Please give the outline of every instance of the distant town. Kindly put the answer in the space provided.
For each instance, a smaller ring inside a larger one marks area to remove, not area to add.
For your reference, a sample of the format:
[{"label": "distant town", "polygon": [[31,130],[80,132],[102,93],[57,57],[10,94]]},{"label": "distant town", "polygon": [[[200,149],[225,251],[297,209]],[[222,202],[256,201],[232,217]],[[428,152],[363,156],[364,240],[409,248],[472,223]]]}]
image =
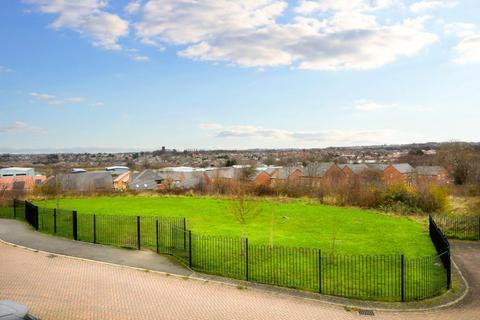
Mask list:
[{"label": "distant town", "polygon": [[[16,166],[36,168],[37,172],[49,174],[52,168],[66,172],[74,168],[95,169],[116,165],[125,166],[135,170],[150,169],[159,169],[169,167],[184,166],[201,168],[230,166],[235,165],[268,166],[294,166],[305,165],[312,162],[334,162],[342,164],[351,163],[382,163],[407,162],[413,164],[432,164],[434,158],[442,143],[432,143],[397,145],[360,146],[354,147],[332,147],[320,149],[263,149],[241,150],[186,150],[180,151],[163,147],[158,150],[141,152],[101,153],[74,153],[30,154],[0,154],[0,168]],[[480,143],[471,143],[471,148],[480,149]]]},{"label": "distant town", "polygon": [[[355,180],[381,181],[386,184],[400,183],[411,187],[426,181],[440,185],[446,185],[454,181],[454,175],[449,165],[440,161],[439,153],[444,146],[440,143],[421,144],[313,149],[263,150],[217,150],[213,151],[193,150],[179,151],[163,147],[159,150],[149,152],[78,154],[6,154],[0,155],[0,181],[5,192],[24,194],[41,188],[44,194],[46,189],[61,186],[62,192],[92,192],[166,190],[193,190],[203,192],[225,193],[225,184],[230,186],[233,181],[251,182],[257,187],[268,187],[270,191],[282,185],[302,186],[301,194],[311,194],[313,189],[333,190],[344,184],[354,187]],[[470,149],[480,150],[480,144],[469,144]],[[260,189],[260,194],[269,192]],[[303,190],[308,187],[310,191]],[[221,189],[220,182],[224,185]]]}]

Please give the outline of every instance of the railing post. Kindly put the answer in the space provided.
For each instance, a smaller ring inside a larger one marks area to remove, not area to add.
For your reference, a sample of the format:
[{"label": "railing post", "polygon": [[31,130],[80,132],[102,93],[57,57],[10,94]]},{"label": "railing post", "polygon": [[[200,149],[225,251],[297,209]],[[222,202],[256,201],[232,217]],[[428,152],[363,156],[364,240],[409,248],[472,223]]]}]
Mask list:
[{"label": "railing post", "polygon": [[96,234],[96,216],[97,215],[93,214],[93,243],[95,244],[97,243]]},{"label": "railing post", "polygon": [[188,231],[189,237],[189,266],[191,269],[193,265],[192,252],[192,235],[191,230]]},{"label": "railing post", "polygon": [[39,219],[38,206],[33,206],[34,208],[34,226],[36,230],[39,230]]},{"label": "railing post", "polygon": [[157,219],[156,222],[156,252],[159,253],[159,224]]},{"label": "railing post", "polygon": [[246,281],[249,281],[249,262],[248,245],[248,238],[245,238],[245,267],[246,277]]},{"label": "railing post", "polygon": [[321,249],[318,249],[318,280],[319,286],[318,286],[320,295],[322,292],[322,264]]},{"label": "railing post", "polygon": [[140,250],[141,250],[141,238],[140,221],[140,216],[137,216],[137,249]]},{"label": "railing post", "polygon": [[478,230],[477,236],[477,240],[480,240],[480,216],[478,217],[477,226],[477,232]]},{"label": "railing post", "polygon": [[447,255],[447,269],[446,267],[447,275],[447,289],[449,290],[451,287],[451,261],[450,248],[448,248]]},{"label": "railing post", "polygon": [[401,301],[404,302],[405,302],[405,261],[403,253],[401,256]]},{"label": "railing post", "polygon": [[77,230],[78,232],[77,223],[77,211],[72,211],[72,228],[73,238],[74,240],[78,240],[78,235]]},{"label": "railing post", "polygon": [[53,210],[54,226],[54,233],[57,233],[57,210],[55,207]]},{"label": "railing post", "polygon": [[186,218],[183,218],[183,231],[184,229],[183,236],[184,250],[186,250]]}]

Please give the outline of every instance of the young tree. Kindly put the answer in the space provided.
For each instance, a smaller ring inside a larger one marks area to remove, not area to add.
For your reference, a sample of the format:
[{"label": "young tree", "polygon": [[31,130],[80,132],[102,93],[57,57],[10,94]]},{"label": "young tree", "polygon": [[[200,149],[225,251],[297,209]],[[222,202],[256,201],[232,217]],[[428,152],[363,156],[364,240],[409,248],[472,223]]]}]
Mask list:
[{"label": "young tree", "polygon": [[8,190],[7,192],[8,185],[5,183],[1,183],[0,181],[0,208],[7,200]]},{"label": "young tree", "polygon": [[248,186],[244,184],[238,184],[234,186],[232,199],[230,202],[228,210],[241,226],[242,254],[244,254],[245,232],[245,227],[247,223],[255,218],[260,212],[259,208],[257,203],[251,199],[251,194],[250,194]]}]

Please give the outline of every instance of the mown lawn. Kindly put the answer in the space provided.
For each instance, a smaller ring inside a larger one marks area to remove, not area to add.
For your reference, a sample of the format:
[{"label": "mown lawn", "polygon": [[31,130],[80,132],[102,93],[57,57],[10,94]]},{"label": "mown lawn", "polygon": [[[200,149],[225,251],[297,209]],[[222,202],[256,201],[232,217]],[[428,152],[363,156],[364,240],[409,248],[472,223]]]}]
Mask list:
[{"label": "mown lawn", "polygon": [[[307,200],[282,201],[272,200],[258,201],[259,214],[247,224],[246,233],[250,244],[269,244],[270,229],[273,228],[273,239],[274,245],[282,246],[319,248],[328,253],[358,255],[403,254],[407,257],[419,257],[435,255],[436,253],[425,227],[418,223],[405,217],[393,216],[372,211],[350,208],[341,208],[316,204]],[[217,198],[201,197],[183,197],[165,196],[159,197],[118,196],[110,197],[68,198],[60,200],[60,209],[77,210],[79,214],[92,213],[103,215],[137,215],[183,217],[187,219],[189,229],[196,234],[214,235],[235,237],[240,235],[240,226],[229,210],[229,200]],[[40,206],[55,207],[55,201],[35,201]]]}]

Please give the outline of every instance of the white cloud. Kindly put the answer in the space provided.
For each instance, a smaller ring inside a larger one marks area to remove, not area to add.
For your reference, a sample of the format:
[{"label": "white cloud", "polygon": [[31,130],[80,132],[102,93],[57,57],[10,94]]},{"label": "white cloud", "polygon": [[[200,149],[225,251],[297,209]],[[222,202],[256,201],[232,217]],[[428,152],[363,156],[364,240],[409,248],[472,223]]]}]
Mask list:
[{"label": "white cloud", "polygon": [[301,0],[298,6],[293,10],[296,12],[302,14],[312,14],[320,12],[326,12],[330,11],[339,12],[347,12],[370,11],[385,9],[394,5],[396,1],[392,0],[378,0],[374,1],[364,0]]},{"label": "white cloud", "polygon": [[77,97],[66,97],[62,98],[57,96],[43,93],[33,92],[29,94],[29,95],[38,101],[44,102],[49,104],[52,105],[60,105],[77,104],[81,103],[85,101],[85,98],[76,96]]},{"label": "white cloud", "polygon": [[220,124],[216,123],[201,123],[200,125],[199,123],[199,128],[204,129],[221,129],[224,127]]},{"label": "white cloud", "polygon": [[[331,145],[336,145],[341,144],[345,145],[352,144],[384,143],[391,140],[396,137],[396,132],[388,129],[371,130],[365,129],[353,129],[310,131],[294,131],[246,125],[236,126],[226,128],[216,133],[216,137],[221,138],[265,139],[282,142],[288,141],[297,142],[303,142],[308,141],[321,143]],[[223,128],[223,126],[218,127]]]},{"label": "white cloud", "polygon": [[145,62],[150,60],[151,59],[147,56],[143,55],[134,55],[132,59],[135,61],[141,62]]},{"label": "white cloud", "polygon": [[425,18],[418,18],[414,19],[408,19],[399,24],[388,26],[379,26],[373,29],[359,30],[353,30],[311,37],[299,46],[301,51],[306,58],[300,64],[300,68],[305,69],[317,69],[330,70],[353,69],[362,70],[378,68],[386,64],[390,63],[403,56],[413,56],[431,44],[437,41],[438,36],[425,30],[423,25]]},{"label": "white cloud", "polygon": [[58,15],[51,25],[54,29],[69,28],[92,40],[93,46],[98,46],[106,49],[117,50],[121,48],[117,41],[128,34],[128,22],[117,15],[104,11],[108,1],[102,0],[24,0],[28,3],[32,4],[39,12]]},{"label": "white cloud", "polygon": [[135,0],[133,1],[132,1],[125,6],[124,11],[129,14],[133,14],[138,13],[141,7],[141,5],[140,1],[136,0]]},{"label": "white cloud", "polygon": [[136,25],[137,35],[148,43],[157,41],[176,44],[186,44],[198,42],[225,34],[247,31],[274,23],[274,19],[281,14],[288,4],[284,1],[270,0],[254,0],[244,1],[214,0],[193,1],[189,0],[149,0],[143,8],[143,20]]},{"label": "white cloud", "polygon": [[353,108],[359,111],[368,112],[374,112],[383,110],[392,106],[388,105],[387,105],[379,103],[374,101],[368,100],[358,100],[354,102],[354,104]]},{"label": "white cloud", "polygon": [[415,13],[417,13],[429,10],[440,8],[450,8],[454,7],[458,4],[458,0],[421,0],[410,5],[410,10]]},{"label": "white cloud", "polygon": [[459,38],[459,42],[454,46],[453,50],[455,54],[455,58],[453,60],[454,63],[461,64],[480,63],[480,32],[475,24],[467,23],[463,23],[454,23],[446,24],[444,27],[445,34],[455,36]]},{"label": "white cloud", "polygon": [[477,28],[476,25],[471,23],[456,22],[454,23],[449,23],[444,25],[444,31],[446,35],[453,36],[463,37],[468,36],[475,34]]},{"label": "white cloud", "polygon": [[24,122],[18,121],[17,121],[13,123],[13,124],[1,127],[0,128],[0,133],[22,133],[36,131],[41,131],[41,129],[34,127],[31,126]]},{"label": "white cloud", "polygon": [[287,66],[318,70],[367,69],[378,68],[399,58],[415,55],[438,39],[436,35],[425,30],[424,26],[425,18],[421,17],[386,25],[379,24],[373,12],[390,7],[395,1],[386,0],[370,1],[365,0],[303,1],[293,10],[296,14],[287,22],[280,23],[276,20],[285,15],[287,3],[279,0],[266,0],[235,2],[224,0],[191,1],[187,0],[150,0],[145,4],[141,21],[135,25],[136,34],[143,42],[159,46],[172,45],[181,47],[178,53],[182,57],[198,60],[221,62],[248,67]]},{"label": "white cloud", "polygon": [[105,105],[103,102],[96,102],[91,104],[93,105],[91,106],[96,107],[101,107]]},{"label": "white cloud", "polygon": [[456,52],[457,56],[454,60],[455,63],[462,64],[476,63],[480,63],[480,33],[468,36],[462,38],[460,42],[454,47],[454,51]]},{"label": "white cloud", "polygon": [[0,73],[8,73],[13,72],[13,70],[5,66],[0,65]]}]

